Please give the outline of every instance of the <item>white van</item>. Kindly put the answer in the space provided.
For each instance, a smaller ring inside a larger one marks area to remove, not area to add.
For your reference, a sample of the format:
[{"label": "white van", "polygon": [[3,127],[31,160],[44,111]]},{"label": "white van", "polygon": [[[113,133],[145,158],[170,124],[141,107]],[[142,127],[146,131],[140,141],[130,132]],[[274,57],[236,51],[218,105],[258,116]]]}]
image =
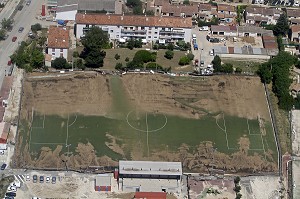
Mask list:
[{"label": "white van", "polygon": [[214,56],[214,50],[213,49],[209,51],[210,56]]},{"label": "white van", "polygon": [[192,34],[192,38],[195,39],[196,39],[196,34]]}]

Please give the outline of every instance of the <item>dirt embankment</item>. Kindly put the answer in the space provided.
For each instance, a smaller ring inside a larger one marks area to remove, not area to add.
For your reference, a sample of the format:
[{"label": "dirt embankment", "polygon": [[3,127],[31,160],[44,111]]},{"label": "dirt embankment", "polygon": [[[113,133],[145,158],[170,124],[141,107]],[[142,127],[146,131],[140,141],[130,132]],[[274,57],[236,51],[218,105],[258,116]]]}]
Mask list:
[{"label": "dirt embankment", "polygon": [[191,118],[200,117],[209,113],[223,112],[229,115],[237,116],[252,119],[257,119],[258,115],[267,121],[270,121],[270,119],[264,92],[264,89],[258,77],[225,76],[218,76],[198,78],[171,78],[159,75],[127,75],[122,77],[123,82],[126,89],[131,100],[135,102],[141,109],[150,112],[157,111],[168,114],[181,116]]},{"label": "dirt embankment", "polygon": [[[27,77],[24,83],[24,94],[22,104],[22,118],[28,119],[28,116],[31,116],[32,108],[36,111],[42,114],[53,114],[65,116],[69,113],[79,113],[85,115],[106,115],[109,110],[111,103],[111,97],[107,78],[96,73],[84,73],[80,74],[77,74],[64,77],[43,78]],[[28,110],[25,113],[24,110]]]}]

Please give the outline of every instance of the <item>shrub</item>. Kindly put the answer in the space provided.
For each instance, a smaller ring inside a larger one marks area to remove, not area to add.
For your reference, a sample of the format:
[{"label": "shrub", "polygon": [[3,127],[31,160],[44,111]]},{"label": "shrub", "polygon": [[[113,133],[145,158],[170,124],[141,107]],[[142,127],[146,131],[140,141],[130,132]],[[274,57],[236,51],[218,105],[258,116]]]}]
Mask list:
[{"label": "shrub", "polygon": [[117,60],[121,59],[120,58],[120,55],[119,54],[115,54],[114,58]]},{"label": "shrub", "polygon": [[78,51],[74,51],[73,54],[74,59],[75,58],[79,57],[79,55]]},{"label": "shrub", "polygon": [[160,70],[163,70],[163,67],[155,62],[149,62],[148,64],[147,62],[146,69]]},{"label": "shrub", "polygon": [[190,59],[186,56],[182,56],[184,57],[181,57],[179,61],[179,65],[186,65],[190,63]]},{"label": "shrub", "polygon": [[174,52],[170,50],[168,50],[167,52],[166,50],[164,57],[168,59],[172,59],[174,56]]},{"label": "shrub", "polygon": [[117,70],[122,70],[123,66],[122,63],[116,63],[115,68]]},{"label": "shrub", "polygon": [[126,57],[125,60],[125,62],[128,62],[129,61],[129,57]]},{"label": "shrub", "polygon": [[242,69],[239,67],[238,66],[235,70],[236,73],[242,73]]},{"label": "shrub", "polygon": [[154,61],[156,60],[156,56],[155,53],[152,53],[146,50],[140,50],[136,52],[134,57],[133,60],[137,62],[148,63],[146,62]]}]

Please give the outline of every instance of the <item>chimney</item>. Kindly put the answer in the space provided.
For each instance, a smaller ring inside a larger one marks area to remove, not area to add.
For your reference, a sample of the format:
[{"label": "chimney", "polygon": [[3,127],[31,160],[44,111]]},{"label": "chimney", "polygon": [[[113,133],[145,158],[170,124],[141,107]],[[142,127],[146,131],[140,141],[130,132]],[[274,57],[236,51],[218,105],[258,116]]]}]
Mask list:
[{"label": "chimney", "polygon": [[148,17],[146,17],[146,21],[148,21]]},{"label": "chimney", "polygon": [[123,20],[123,16],[121,16],[121,20]]}]

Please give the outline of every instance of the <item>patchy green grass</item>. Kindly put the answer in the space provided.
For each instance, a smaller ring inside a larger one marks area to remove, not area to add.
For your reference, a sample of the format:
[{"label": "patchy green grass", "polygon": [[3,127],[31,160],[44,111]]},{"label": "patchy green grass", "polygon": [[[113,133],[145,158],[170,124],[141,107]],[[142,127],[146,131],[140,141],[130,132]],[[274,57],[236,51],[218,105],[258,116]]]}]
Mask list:
[{"label": "patchy green grass", "polygon": [[260,64],[266,61],[259,60],[256,62],[251,60],[251,61],[238,60],[234,59],[226,58],[222,58],[222,62],[224,63],[228,63],[232,64],[234,68],[240,67],[242,70],[242,72],[255,73],[258,69]]},{"label": "patchy green grass", "polygon": [[[108,69],[113,70],[115,67],[116,63],[122,63],[124,67],[126,65],[126,61],[124,60],[128,57],[131,61],[137,51],[142,49],[136,49],[130,50],[126,48],[119,48],[117,49],[106,49],[106,56],[104,60],[104,64],[103,69]],[[184,56],[186,52],[180,51],[174,51],[174,58],[170,60],[164,57],[166,50],[162,49],[163,50],[158,50],[157,55],[157,63],[163,67],[166,68],[171,67],[171,70],[177,72],[182,71],[184,72],[193,71],[193,69],[192,65],[182,66],[178,64],[180,57]],[[115,57],[116,53],[120,55],[120,59],[116,61]]]}]

